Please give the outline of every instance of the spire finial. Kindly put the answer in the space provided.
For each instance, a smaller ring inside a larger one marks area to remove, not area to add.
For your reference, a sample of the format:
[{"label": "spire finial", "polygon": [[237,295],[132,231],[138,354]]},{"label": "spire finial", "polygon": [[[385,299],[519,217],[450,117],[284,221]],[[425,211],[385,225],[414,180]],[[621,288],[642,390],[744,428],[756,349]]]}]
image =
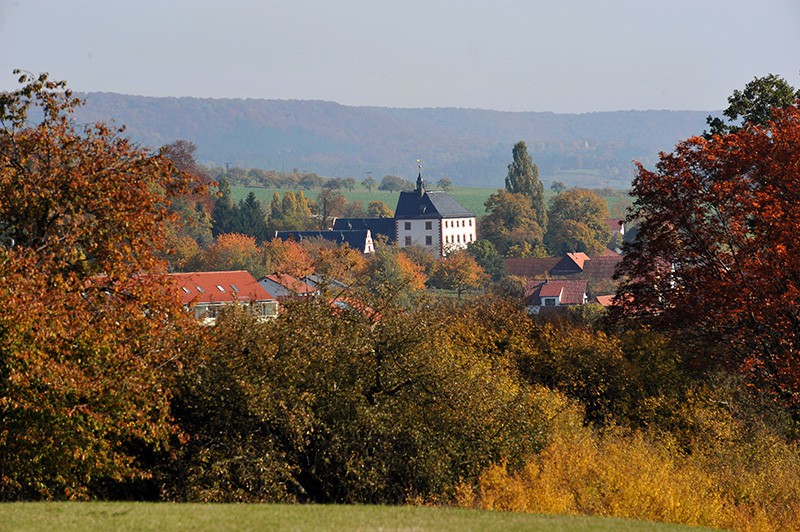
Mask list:
[{"label": "spire finial", "polygon": [[416,185],[417,185],[417,190],[421,196],[424,192],[424,184],[423,179],[421,174],[422,168],[422,164],[420,159],[417,159],[418,166],[419,172]]}]

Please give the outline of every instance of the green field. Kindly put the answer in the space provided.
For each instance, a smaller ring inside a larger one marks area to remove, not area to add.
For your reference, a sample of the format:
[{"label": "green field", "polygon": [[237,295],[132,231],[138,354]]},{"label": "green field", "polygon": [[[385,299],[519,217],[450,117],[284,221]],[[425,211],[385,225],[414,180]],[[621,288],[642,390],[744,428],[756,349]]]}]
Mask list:
[{"label": "green field", "polygon": [[[481,217],[485,212],[484,203],[491,194],[497,192],[496,188],[455,187],[449,193],[468,210]],[[359,185],[351,191],[345,189],[339,190],[349,202],[360,201],[365,209],[371,201],[381,200],[394,210],[399,196],[399,192],[390,192],[374,190],[370,192]],[[232,196],[236,202],[242,199],[251,191],[260,199],[265,206],[270,204],[274,191],[283,192],[273,188],[253,188],[241,186],[231,186]],[[620,194],[606,198],[608,202],[610,215],[615,218],[621,218],[625,216],[625,210],[630,201],[630,197],[624,194]],[[303,191],[308,199],[315,200],[320,191],[319,189]],[[549,198],[553,193],[547,189],[545,197]]]},{"label": "green field", "polygon": [[316,505],[130,503],[89,502],[85,503],[0,503],[0,531],[81,531],[101,530],[170,531],[283,530],[333,531],[350,530],[406,530],[479,531],[488,530],[607,531],[684,531],[700,529],[675,525],[606,518],[531,515],[527,514],[424,507],[356,506]]}]

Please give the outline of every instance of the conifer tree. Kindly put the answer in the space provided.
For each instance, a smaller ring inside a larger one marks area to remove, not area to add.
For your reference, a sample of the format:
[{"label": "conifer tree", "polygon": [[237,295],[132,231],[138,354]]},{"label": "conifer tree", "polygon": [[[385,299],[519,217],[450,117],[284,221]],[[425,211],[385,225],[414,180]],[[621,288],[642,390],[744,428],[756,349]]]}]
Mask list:
[{"label": "conifer tree", "polygon": [[238,232],[239,212],[231,197],[231,192],[230,185],[224,178],[219,181],[218,196],[214,203],[212,214],[212,234],[214,238],[220,235],[234,232]]},{"label": "conifer tree", "polygon": [[539,177],[538,166],[533,163],[524,141],[519,141],[514,146],[512,151],[513,161],[508,167],[508,173],[505,182],[507,192],[522,194],[528,197],[537,216],[537,222],[541,228],[547,227],[547,212],[544,197],[544,187]]}]

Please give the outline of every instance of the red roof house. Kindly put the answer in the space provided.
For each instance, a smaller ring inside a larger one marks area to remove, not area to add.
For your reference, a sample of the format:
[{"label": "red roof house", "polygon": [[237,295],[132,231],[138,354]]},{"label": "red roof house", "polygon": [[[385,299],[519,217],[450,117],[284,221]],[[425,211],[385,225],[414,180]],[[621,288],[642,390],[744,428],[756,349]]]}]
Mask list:
[{"label": "red roof house", "polygon": [[277,300],[259,284],[249,272],[243,270],[232,271],[174,273],[169,276],[175,283],[182,303],[185,307],[193,310],[196,317],[205,323],[214,324],[218,310],[225,305],[236,304],[246,304],[256,311],[260,317],[277,317]]},{"label": "red roof house", "polygon": [[533,312],[538,312],[539,307],[561,306],[574,305],[582,305],[586,303],[588,299],[587,290],[588,281],[584,279],[563,279],[559,280],[549,279],[543,280],[533,280],[526,288],[525,292],[526,296],[525,301],[526,306]]}]

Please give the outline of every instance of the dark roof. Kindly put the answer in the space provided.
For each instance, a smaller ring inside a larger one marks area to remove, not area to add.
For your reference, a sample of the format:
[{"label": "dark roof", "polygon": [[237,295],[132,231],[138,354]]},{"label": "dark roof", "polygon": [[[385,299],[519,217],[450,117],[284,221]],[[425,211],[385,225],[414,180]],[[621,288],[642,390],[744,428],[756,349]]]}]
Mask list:
[{"label": "dark roof", "polygon": [[470,212],[447,193],[442,191],[416,191],[404,191],[400,193],[395,214],[395,219],[405,219],[458,218],[475,217],[474,213]]},{"label": "dark roof", "polygon": [[343,231],[346,230],[370,230],[373,238],[379,235],[385,235],[388,239],[388,243],[394,243],[396,234],[395,218],[335,218],[333,226],[333,230]]},{"label": "dark roof", "polygon": [[368,238],[371,239],[371,235],[369,229],[362,229],[360,230],[338,230],[316,231],[276,231],[270,240],[275,239],[287,240],[291,239],[298,242],[307,239],[319,238],[339,244],[347,244],[353,249],[365,252]]}]

